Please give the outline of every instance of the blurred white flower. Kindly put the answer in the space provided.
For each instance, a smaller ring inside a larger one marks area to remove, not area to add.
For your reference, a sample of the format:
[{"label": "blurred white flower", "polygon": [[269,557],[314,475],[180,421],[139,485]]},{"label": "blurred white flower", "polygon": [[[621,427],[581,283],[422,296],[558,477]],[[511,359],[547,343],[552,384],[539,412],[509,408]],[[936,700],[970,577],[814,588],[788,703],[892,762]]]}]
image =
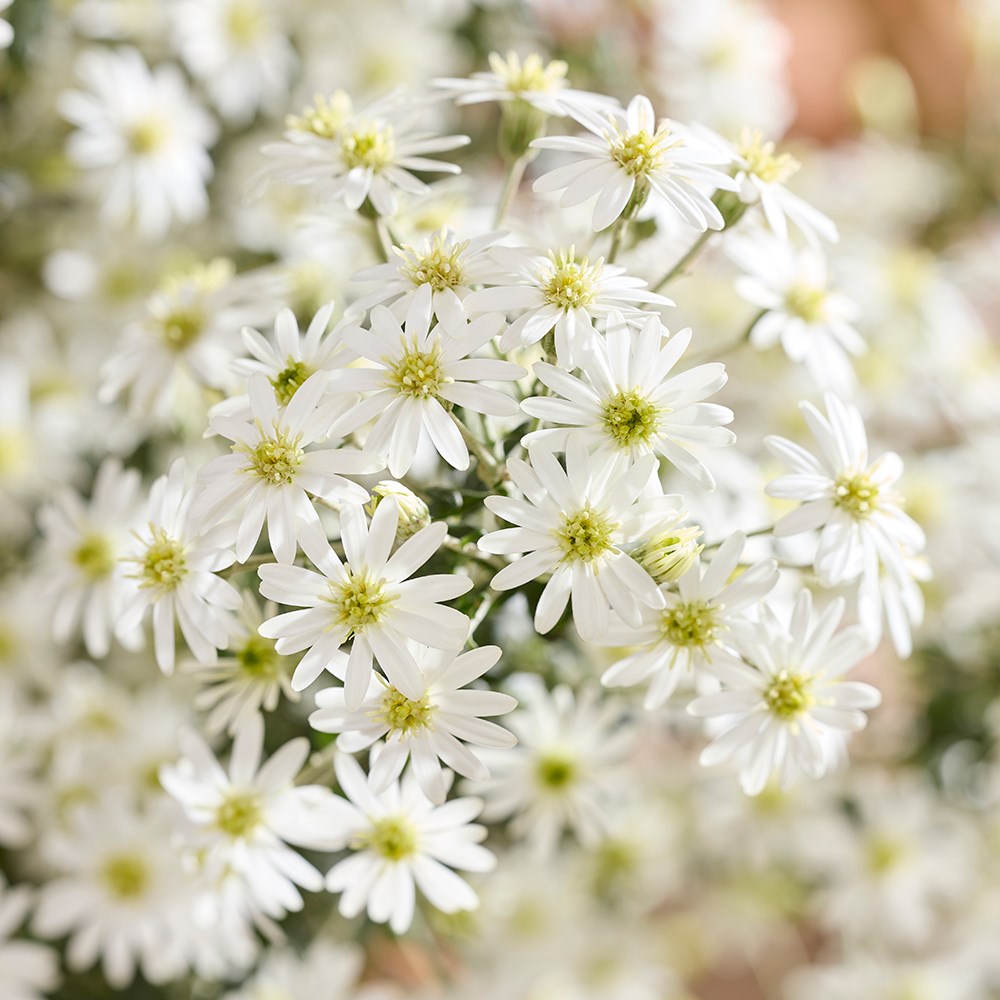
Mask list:
[{"label": "blurred white flower", "polygon": [[[0,17],[0,51],[9,47],[13,41],[14,33],[11,24],[7,21],[5,17]],[[0,13],[7,9],[14,0],[0,0]]]},{"label": "blurred white flower", "polygon": [[445,152],[465,145],[471,140],[463,135],[440,136],[419,127],[419,120],[427,114],[425,104],[403,104],[392,95],[355,112],[347,95],[338,92],[331,101],[319,97],[298,116],[289,116],[284,142],[266,144],[261,151],[272,160],[267,172],[268,179],[296,185],[315,185],[326,198],[342,200],[350,210],[359,210],[367,199],[380,216],[393,217],[398,207],[397,190],[413,195],[425,195],[430,188],[410,171],[460,174],[458,165],[431,158],[426,154]]},{"label": "blurred white flower", "polygon": [[247,122],[259,108],[274,114],[281,108],[296,61],[295,53],[276,16],[282,6],[267,0],[180,0],[170,5],[174,31],[181,59],[194,77],[203,83],[211,100],[225,119],[239,125]]},{"label": "blurred white flower", "polygon": [[233,563],[232,543],[233,525],[224,524],[204,533],[193,529],[189,513],[193,491],[185,487],[185,462],[180,458],[151,487],[147,511],[147,528],[135,534],[135,540],[123,562],[132,569],[125,574],[131,585],[117,621],[116,635],[126,637],[139,626],[151,608],[156,659],[163,673],[172,673],[175,661],[175,622],[198,662],[214,663],[217,650],[226,647],[232,626],[232,612],[242,604],[238,589],[215,573]]},{"label": "blurred white flower", "polygon": [[779,343],[791,361],[805,364],[816,385],[847,395],[855,389],[856,379],[849,356],[860,356],[868,346],[852,324],[859,318],[856,305],[840,293],[831,290],[824,256],[817,247],[797,249],[787,242],[762,230],[751,236],[737,234],[730,237],[726,245],[727,254],[746,274],[737,279],[735,288],[742,297],[761,309],[762,313],[753,323],[749,336],[752,346],[762,350]]},{"label": "blurred white flower", "polygon": [[[326,669],[345,679],[345,706],[352,712],[360,707],[371,681],[373,657],[377,659],[392,686],[413,700],[423,697],[426,683],[406,642],[407,638],[440,649],[461,649],[468,634],[469,620],[463,613],[439,603],[458,597],[473,586],[467,576],[446,574],[410,577],[438,551],[448,528],[440,521],[418,531],[392,554],[398,520],[398,505],[393,497],[380,501],[369,525],[361,506],[345,505],[340,512],[341,541],[346,555],[346,565],[324,539],[322,546],[313,546],[307,538],[305,551],[320,573],[296,566],[266,565],[259,568],[262,596],[301,609],[279,615],[260,625],[260,635],[277,640],[276,648],[282,655],[308,649],[295,671],[291,685],[300,691],[311,683]],[[340,649],[349,640],[352,648],[348,657]]]},{"label": "blurred white flower", "polygon": [[718,655],[707,666],[723,683],[723,691],[697,697],[687,708],[692,715],[718,721],[721,730],[699,759],[708,767],[735,757],[739,763],[741,784],[747,794],[758,795],[775,776],[785,788],[800,771],[815,779],[829,770],[835,759],[829,737],[862,729],[868,722],[863,710],[874,708],[882,701],[879,691],[867,684],[842,680],[842,675],[870,651],[873,644],[863,628],[852,626],[833,634],[844,612],[844,599],[834,599],[822,613],[814,616],[811,591],[800,591],[787,631],[766,605],[762,606],[762,622],[753,636],[739,637],[738,647],[751,666],[730,656]]},{"label": "blurred white flower", "polygon": [[363,1000],[364,989],[358,987],[364,964],[364,951],[353,942],[329,942],[317,936],[303,954],[299,954],[290,947],[269,950],[251,979],[237,990],[223,994],[223,1000],[279,1000],[279,998],[322,997],[326,1000]]},{"label": "blurred white flower", "polygon": [[[14,938],[32,905],[33,893],[27,885],[9,886],[4,877],[0,874],[0,997],[4,1000],[41,1000],[56,990],[60,980],[58,955],[53,949],[36,942]],[[0,33],[0,47],[2,47],[2,33]],[[0,0],[0,10],[5,4]]]},{"label": "blurred white flower", "polygon": [[[98,469],[89,503],[76,492],[68,489],[57,494],[39,513],[38,520],[47,545],[49,569],[46,585],[56,603],[51,625],[57,642],[66,643],[82,626],[84,643],[90,657],[101,658],[108,654],[111,634],[130,588],[125,578],[125,565],[121,561],[130,540],[130,531],[137,523],[140,477],[136,470],[125,470],[117,459],[107,458]],[[126,648],[135,649],[142,645],[141,631],[122,636]]]},{"label": "blurred white flower", "polygon": [[253,903],[268,916],[278,918],[302,908],[304,902],[297,886],[316,892],[323,888],[320,872],[287,844],[321,850],[330,849],[336,799],[328,787],[294,784],[309,754],[309,741],[304,738],[291,739],[262,763],[264,724],[259,714],[248,717],[234,740],[228,771],[224,771],[209,747],[191,730],[181,735],[182,759],[160,768],[160,780],[166,792],[180,803],[194,827],[188,844],[211,879],[235,872]]},{"label": "blurred white flower", "polygon": [[178,67],[166,63],[151,71],[139,51],[125,47],[117,49],[89,49],[78,56],[77,74],[86,89],[65,92],[59,100],[60,113],[78,129],[68,138],[68,156],[83,170],[93,174],[98,183],[102,215],[116,225],[134,224],[141,234],[150,239],[162,238],[175,220],[186,224],[203,217],[209,207],[205,186],[214,169],[206,149],[215,141],[217,129],[210,116],[192,100]]},{"label": "blurred white flower", "polygon": [[606,334],[580,363],[581,372],[578,377],[544,361],[534,364],[533,373],[553,394],[526,398],[521,405],[527,413],[546,422],[569,426],[535,431],[523,436],[527,446],[535,444],[554,450],[564,450],[570,440],[579,439],[602,453],[623,453],[632,458],[655,452],[670,461],[703,489],[712,490],[716,481],[704,463],[689,451],[687,446],[714,447],[731,445],[736,435],[721,426],[734,420],[731,409],[702,401],[722,388],[728,379],[722,363],[703,364],[673,375],[669,374],[691,342],[691,329],[685,329],[669,337],[658,316],[649,314],[638,333],[629,328],[620,312],[611,312]]},{"label": "blurred white flower", "polygon": [[379,794],[400,777],[407,760],[422,792],[435,804],[443,803],[447,789],[442,763],[469,779],[481,780],[489,776],[483,763],[465,746],[510,747],[516,742],[515,737],[502,727],[482,717],[506,714],[517,706],[515,698],[497,691],[465,688],[497,663],[502,651],[498,646],[485,646],[459,654],[448,651],[426,650],[416,656],[426,687],[420,699],[409,698],[374,674],[364,701],[357,711],[346,710],[343,689],[325,689],[316,694],[317,710],[309,716],[310,725],[319,731],[338,734],[337,749],[351,754],[368,748],[382,739],[368,774],[372,790]]},{"label": "blurred white flower", "polygon": [[578,154],[579,160],[539,176],[532,188],[542,194],[562,191],[560,206],[570,207],[596,198],[592,224],[595,231],[606,229],[619,218],[630,204],[642,204],[651,192],[668,204],[687,224],[700,231],[724,228],[725,221],[709,195],[716,189],[735,190],[735,180],[717,168],[731,163],[734,155],[716,135],[667,119],[657,120],[649,99],[636,95],[625,110],[615,109],[598,113],[579,107],[568,109],[570,115],[591,132],[593,137],[547,137],[534,140],[534,147]]},{"label": "blurred white flower", "polygon": [[339,801],[338,816],[328,829],[337,844],[354,852],[328,871],[326,889],[342,893],[339,908],[344,917],[354,917],[366,908],[371,921],[388,924],[399,935],[409,929],[414,913],[416,887],[440,912],[449,913],[477,908],[479,899],[469,885],[450,869],[479,872],[490,871],[496,864],[496,857],[479,843],[486,837],[486,828],[470,822],[482,809],[481,799],[463,797],[436,807],[423,795],[413,773],[376,795],[354,757],[338,753],[335,763],[338,781],[347,798]]}]

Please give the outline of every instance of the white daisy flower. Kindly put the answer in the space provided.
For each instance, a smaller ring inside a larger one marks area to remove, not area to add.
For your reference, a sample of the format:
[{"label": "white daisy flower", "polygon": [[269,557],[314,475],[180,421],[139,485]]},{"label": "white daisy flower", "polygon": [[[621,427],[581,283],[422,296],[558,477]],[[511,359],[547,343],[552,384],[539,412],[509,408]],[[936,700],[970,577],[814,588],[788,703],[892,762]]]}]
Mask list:
[{"label": "white daisy flower", "polygon": [[333,404],[323,404],[329,373],[317,372],[306,380],[283,410],[279,410],[275,394],[265,375],[255,373],[248,382],[252,423],[216,414],[208,430],[232,441],[232,453],[214,458],[199,471],[199,487],[191,507],[191,518],[197,523],[211,528],[245,502],[238,524],[235,547],[236,560],[245,563],[255,548],[266,521],[269,545],[279,563],[293,563],[298,543],[308,534],[318,546],[326,543],[326,535],[309,495],[334,503],[362,504],[369,499],[369,492],[344,476],[377,472],[385,466],[380,459],[351,448],[306,448],[336,432],[337,421],[352,408],[354,397],[343,395]]},{"label": "white daisy flower", "polygon": [[[398,521],[398,505],[392,497],[380,501],[369,525],[361,506],[345,505],[341,510],[341,539],[347,560],[346,565],[327,543],[315,547],[307,543],[306,552],[320,573],[296,566],[266,565],[259,569],[262,596],[301,609],[279,615],[260,625],[260,635],[277,640],[275,649],[283,655],[309,649],[294,671],[293,688],[303,690],[327,668],[345,679],[345,703],[348,711],[358,710],[370,685],[373,657],[377,658],[391,685],[415,701],[425,695],[425,681],[407,644],[408,638],[437,649],[460,650],[468,635],[469,621],[465,614],[440,604],[470,590],[473,581],[461,575],[438,574],[409,579],[437,552],[447,533],[447,525],[438,521],[417,532],[392,553]],[[348,657],[339,650],[350,640],[352,646]]]},{"label": "white daisy flower", "polygon": [[197,830],[191,845],[208,873],[217,877],[234,872],[242,881],[253,903],[269,917],[278,918],[302,908],[304,902],[297,886],[316,892],[323,887],[321,874],[288,844],[319,850],[329,850],[331,825],[336,816],[336,798],[330,790],[318,785],[297,786],[294,782],[309,754],[309,741],[304,738],[291,739],[261,764],[264,734],[263,718],[257,714],[248,718],[234,740],[228,771],[223,769],[208,746],[192,731],[181,736],[182,759],[160,769],[160,781],[167,793],[178,801]]},{"label": "white daisy flower", "polygon": [[[55,602],[51,628],[57,642],[67,643],[80,627],[89,656],[102,659],[110,650],[110,638],[129,588],[121,558],[125,553],[138,511],[139,472],[125,469],[117,459],[107,457],[98,469],[89,502],[71,489],[63,490],[39,512],[38,520],[46,542],[51,567],[46,585]],[[134,649],[141,645],[141,632],[124,635],[126,647]]]},{"label": "white daisy flower", "polygon": [[325,878],[328,891],[342,893],[338,910],[349,919],[366,909],[371,921],[388,924],[397,935],[406,932],[413,920],[416,887],[436,909],[446,913],[475,909],[480,901],[470,886],[450,869],[479,872],[492,870],[497,858],[479,843],[486,837],[486,828],[470,822],[482,809],[481,799],[461,798],[436,806],[424,795],[412,773],[379,794],[374,792],[357,762],[347,754],[338,754],[335,763],[338,782],[348,799],[338,801],[341,808],[329,831],[341,848],[349,848],[353,853],[333,867]]},{"label": "white daisy flower", "polygon": [[777,154],[774,142],[765,141],[760,131],[744,128],[735,147],[738,158],[735,178],[739,186],[740,200],[748,205],[759,205],[769,227],[780,240],[788,240],[788,222],[792,222],[813,245],[819,237],[835,244],[839,238],[838,230],[832,220],[786,188],[784,183],[801,168],[797,159],[786,153]]},{"label": "white daisy flower", "polygon": [[66,953],[69,969],[82,972],[100,960],[104,977],[113,989],[123,989],[131,983],[137,970],[151,983],[165,982],[183,975],[189,968],[192,938],[197,932],[189,925],[194,886],[172,841],[177,832],[173,811],[161,797],[158,807],[141,812],[116,795],[79,811],[69,829],[50,833],[43,845],[44,854],[59,874],[42,887],[31,929],[45,938],[69,937]]},{"label": "white daisy flower", "polygon": [[280,110],[296,61],[295,52],[275,17],[281,8],[270,0],[182,0],[172,5],[174,35],[181,60],[194,77],[203,84],[213,104],[227,121],[244,125],[259,108],[274,114]]},{"label": "white daisy flower", "polygon": [[595,320],[606,320],[615,309],[628,320],[638,322],[647,317],[638,304],[674,305],[672,301],[648,290],[644,280],[626,274],[625,268],[605,263],[602,257],[592,263],[586,258],[577,259],[574,246],[544,255],[529,248],[494,247],[491,255],[510,274],[507,282],[471,293],[463,304],[471,315],[494,310],[519,313],[500,339],[501,350],[506,351],[536,343],[554,329],[555,347],[560,364],[575,367],[586,358],[600,339],[594,324]]},{"label": "white daisy flower", "polygon": [[577,377],[545,361],[534,364],[535,376],[554,394],[528,398],[520,404],[527,413],[544,421],[568,426],[531,432],[523,438],[526,445],[536,443],[552,450],[565,450],[569,441],[578,439],[602,452],[625,454],[632,458],[655,452],[668,460],[703,489],[714,490],[715,480],[708,468],[686,446],[715,447],[732,445],[736,435],[719,425],[730,423],[735,415],[728,408],[703,401],[727,383],[726,367],[720,363],[703,364],[671,376],[671,372],[690,343],[692,330],[686,328],[665,340],[666,331],[657,315],[649,315],[638,332],[631,330],[620,313],[612,311],[606,335],[580,363],[581,372]]},{"label": "white daisy flower", "polygon": [[734,179],[716,167],[731,164],[734,156],[721,140],[704,130],[698,130],[668,119],[657,120],[648,98],[636,95],[625,110],[615,109],[595,113],[579,106],[567,110],[593,136],[538,138],[531,144],[535,147],[579,154],[580,159],[542,175],[534,182],[533,189],[540,194],[562,191],[560,206],[570,207],[596,198],[592,224],[595,231],[606,229],[620,217],[630,203],[640,205],[651,192],[668,204],[685,222],[700,231],[724,228],[724,219],[709,194],[716,189],[736,190]]},{"label": "white daisy flower", "polygon": [[814,564],[824,586],[831,586],[854,579],[863,572],[874,572],[880,561],[901,581],[909,575],[904,556],[921,552],[925,543],[923,531],[902,509],[902,497],[892,489],[904,470],[899,455],[889,451],[871,462],[863,420],[858,410],[829,393],[825,397],[826,417],[807,401],[799,405],[819,448],[816,456],[783,437],[769,436],[764,440],[769,451],[792,467],[792,472],[769,483],[765,490],[770,497],[800,501],[800,506],[778,519],[773,531],[778,538],[821,528]]},{"label": "white daisy flower", "polygon": [[534,850],[551,857],[563,832],[569,829],[585,845],[596,845],[606,832],[610,808],[623,790],[622,760],[633,744],[633,732],[623,724],[620,706],[613,702],[601,702],[598,690],[588,687],[577,695],[563,685],[548,693],[537,676],[519,678],[525,683],[517,690],[522,706],[507,719],[519,742],[511,749],[478,752],[492,774],[479,787],[486,802],[482,817],[487,821],[511,820],[508,829],[512,838],[525,839]]},{"label": "white daisy flower", "polygon": [[[304,953],[300,954],[292,947],[275,948],[268,951],[251,979],[237,990],[223,994],[223,1000],[279,1000],[310,997],[322,997],[326,1000],[365,1000],[365,991],[358,986],[364,967],[365,954],[359,945],[352,942],[331,942],[317,935]],[[376,995],[371,995],[371,1000],[377,1000]]]},{"label": "white daisy flower", "polygon": [[393,251],[398,259],[362,270],[353,276],[352,281],[377,282],[377,288],[351,304],[351,313],[362,314],[375,305],[386,304],[398,320],[404,319],[411,300],[419,288],[427,284],[432,290],[432,311],[451,325],[460,325],[465,317],[464,300],[476,285],[497,283],[502,278],[502,269],[489,250],[503,234],[490,232],[461,241],[449,228],[442,228],[427,237],[419,248],[408,245],[394,247]]},{"label": "white daisy flower", "polygon": [[125,576],[131,581],[131,592],[125,600],[115,629],[119,639],[137,628],[151,608],[156,659],[163,673],[172,673],[175,661],[175,621],[198,662],[214,663],[217,649],[226,648],[232,625],[232,611],[240,607],[240,591],[215,574],[233,563],[231,525],[223,525],[204,534],[194,531],[188,515],[193,492],[185,487],[185,466],[182,458],[173,462],[168,473],[152,484],[148,505],[146,528],[136,533],[130,552],[122,561],[132,568]]},{"label": "white daisy flower", "polygon": [[[12,44],[14,36],[13,28],[9,22],[5,17],[0,17],[0,51],[4,50]],[[0,0],[0,12],[6,10],[14,0]]]},{"label": "white daisy flower", "polygon": [[125,47],[85,50],[77,60],[77,73],[86,90],[65,92],[59,99],[60,113],[78,129],[68,139],[68,154],[75,164],[94,175],[100,185],[101,215],[119,226],[133,221],[140,234],[152,240],[164,236],[174,219],[185,224],[204,217],[208,204],[205,186],[212,173],[212,162],[206,150],[215,140],[217,131],[214,122],[191,98],[178,66],[166,63],[150,71],[139,51]]},{"label": "white daisy flower", "polygon": [[21,698],[13,697],[5,690],[0,689],[0,846],[7,848],[20,848],[32,842],[35,824],[32,817],[37,811],[37,806],[52,779],[44,783],[39,779],[40,751],[37,736],[37,718],[33,717]]},{"label": "white daisy flower", "polygon": [[410,468],[422,435],[426,434],[440,456],[454,468],[463,470],[469,467],[469,452],[458,423],[450,412],[453,404],[475,412],[508,417],[518,413],[518,402],[501,391],[478,384],[482,381],[515,381],[527,374],[521,366],[494,358],[470,357],[497,334],[504,324],[501,316],[491,313],[469,322],[462,315],[454,325],[440,316],[432,327],[431,288],[424,284],[411,299],[403,327],[386,307],[372,309],[370,330],[347,326],[343,333],[345,342],[374,367],[345,367],[333,375],[331,389],[373,393],[352,409],[340,428],[345,434],[379,416],[365,443],[365,451],[386,459],[392,476],[403,476]]},{"label": "white daisy flower", "polygon": [[482,780],[488,776],[488,770],[464,744],[502,748],[513,746],[516,740],[506,729],[481,717],[507,714],[517,706],[516,699],[500,692],[478,689],[462,690],[496,664],[502,652],[498,646],[485,646],[459,654],[449,651],[427,650],[417,658],[426,684],[420,699],[409,698],[377,676],[373,676],[364,702],[356,712],[345,709],[343,689],[326,689],[316,693],[317,710],[309,718],[310,725],[319,731],[338,734],[337,749],[354,754],[383,739],[369,774],[371,789],[379,794],[400,777],[407,760],[424,794],[435,804],[443,803],[447,789],[441,762],[469,779]]},{"label": "white daisy flower", "polygon": [[[33,901],[31,889],[24,885],[12,887],[7,884],[4,876],[0,873],[0,997],[4,1000],[43,1000],[43,996],[50,996],[60,983],[58,954],[52,949],[39,943],[13,938],[23,923]],[[2,48],[2,33],[0,33],[0,48]],[[6,22],[0,21],[0,28]]]},{"label": "white daisy flower", "polygon": [[231,364],[240,347],[236,332],[243,324],[256,323],[273,314],[271,297],[272,284],[258,275],[235,275],[233,263],[223,258],[167,277],[146,304],[144,317],[125,326],[118,345],[101,367],[100,402],[109,403],[128,391],[130,415],[141,421],[179,419],[193,399],[199,402],[205,386],[224,390],[232,386]]},{"label": "white daisy flower", "polygon": [[[300,332],[294,312],[287,308],[280,309],[275,319],[273,337],[269,340],[250,327],[244,327],[241,332],[243,342],[252,359],[237,359],[232,364],[232,370],[237,374],[248,379],[259,372],[269,380],[279,406],[287,406],[299,388],[316,372],[333,370],[347,351],[337,329],[327,331],[336,304],[330,302],[321,307],[315,314],[304,334]],[[217,409],[230,415],[244,416],[233,411]]]},{"label": "white daisy flower", "polygon": [[461,168],[449,162],[429,158],[428,154],[450,151],[470,143],[469,137],[461,135],[439,136],[420,128],[420,119],[426,116],[426,104],[402,104],[391,96],[355,112],[350,110],[349,99],[335,97],[330,103],[318,97],[315,105],[288,119],[284,142],[265,145],[262,152],[275,161],[268,174],[273,179],[296,185],[318,184],[325,197],[342,200],[349,209],[358,210],[367,199],[379,216],[394,217],[397,209],[397,190],[413,195],[424,195],[431,189],[410,171],[459,174]]},{"label": "white daisy flower", "polygon": [[717,721],[721,731],[700,756],[701,763],[709,767],[735,757],[739,763],[741,783],[746,794],[758,795],[773,777],[786,788],[800,771],[816,779],[828,771],[838,758],[839,740],[846,734],[863,729],[868,722],[864,710],[881,704],[879,691],[867,684],[842,680],[843,675],[872,649],[872,643],[864,629],[856,625],[834,633],[846,607],[843,599],[836,599],[821,613],[814,616],[811,592],[803,589],[798,596],[787,631],[766,605],[762,605],[762,624],[753,638],[740,637],[739,646],[749,665],[728,657],[714,659],[707,667],[723,682],[724,690],[696,698],[687,708],[692,715]]},{"label": "white daisy flower", "polygon": [[572,595],[573,621],[584,640],[597,642],[607,633],[612,608],[624,620],[639,627],[642,621],[641,605],[662,609],[665,599],[650,574],[626,552],[666,510],[676,508],[680,497],[640,497],[655,474],[656,458],[647,454],[631,465],[623,456],[590,456],[582,442],[568,443],[565,472],[553,454],[537,447],[529,449],[530,464],[516,458],[507,462],[511,479],[526,499],[492,496],[483,501],[492,513],[518,526],[484,534],[478,545],[483,551],[498,554],[527,553],[494,575],[491,586],[499,591],[515,588],[551,572],[536,608],[533,624],[540,635],[549,632],[559,621]]},{"label": "white daisy flower", "polygon": [[735,287],[740,296],[765,311],[754,323],[750,333],[750,343],[760,351],[779,343],[791,362],[804,363],[817,385],[847,394],[853,390],[856,379],[849,357],[864,354],[868,347],[853,325],[859,314],[853,302],[830,288],[825,258],[816,246],[800,249],[762,230],[750,237],[738,235],[730,237],[726,247],[728,255],[746,274],[737,279]]},{"label": "white daisy flower", "polygon": [[242,604],[236,624],[230,636],[229,655],[220,657],[214,665],[189,664],[186,668],[197,682],[206,686],[194,698],[194,707],[209,712],[204,724],[208,734],[214,735],[224,731],[233,736],[244,724],[249,716],[274,711],[282,697],[297,702],[300,694],[292,689],[290,682],[295,660],[277,653],[274,641],[259,635],[258,628],[264,619],[273,615],[276,609],[270,602],[263,614],[253,594],[244,590]]},{"label": "white daisy flower", "polygon": [[749,567],[733,579],[745,546],[746,538],[741,532],[734,532],[721,546],[706,566],[699,559],[677,580],[676,591],[668,587],[662,587],[666,606],[661,610],[643,609],[643,624],[637,628],[621,623],[613,623],[604,642],[612,646],[635,647],[635,651],[615,663],[602,675],[601,683],[609,687],[631,686],[652,679],[644,700],[645,709],[660,708],[673,693],[682,675],[700,672],[709,669],[715,657],[732,658],[734,642],[753,634],[754,627],[745,614],[774,587],[778,579],[777,564],[774,559],[766,559]]},{"label": "white daisy flower", "polygon": [[597,110],[615,106],[616,102],[609,97],[570,88],[566,79],[568,64],[561,60],[544,61],[538,53],[531,53],[522,60],[515,51],[508,51],[505,57],[493,51],[488,56],[490,71],[474,72],[469,78],[441,78],[433,81],[433,85],[456,95],[456,104],[463,105],[487,102],[503,103],[521,101],[548,115],[561,116],[567,114],[570,107],[583,106]]}]

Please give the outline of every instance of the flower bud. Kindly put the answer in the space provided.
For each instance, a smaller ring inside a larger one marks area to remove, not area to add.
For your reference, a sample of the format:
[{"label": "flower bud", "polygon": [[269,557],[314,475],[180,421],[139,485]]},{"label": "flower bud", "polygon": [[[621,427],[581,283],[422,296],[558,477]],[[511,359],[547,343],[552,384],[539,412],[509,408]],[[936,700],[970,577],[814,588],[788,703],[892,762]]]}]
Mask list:
[{"label": "flower bud", "polygon": [[656,534],[641,544],[632,554],[633,558],[641,564],[658,584],[675,581],[689,569],[704,547],[697,540],[702,534],[702,529],[696,525],[684,527],[675,525],[667,530]]},{"label": "flower bud", "polygon": [[423,500],[401,483],[392,480],[379,482],[371,491],[372,497],[366,509],[371,516],[383,498],[391,497],[396,500],[399,511],[399,519],[397,527],[397,536],[399,540],[405,540],[431,523],[429,508]]}]

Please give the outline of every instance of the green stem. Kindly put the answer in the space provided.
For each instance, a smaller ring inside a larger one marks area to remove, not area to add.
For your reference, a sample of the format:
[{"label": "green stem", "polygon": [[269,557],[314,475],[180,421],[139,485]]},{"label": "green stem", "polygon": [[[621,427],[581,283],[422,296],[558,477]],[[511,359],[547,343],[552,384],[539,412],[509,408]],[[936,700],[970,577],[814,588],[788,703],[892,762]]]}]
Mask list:
[{"label": "green stem", "polygon": [[755,326],[769,310],[763,309],[756,313],[750,322],[737,339],[722,347],[713,348],[709,351],[695,353],[686,357],[687,362],[701,363],[720,356],[749,343],[752,332]]},{"label": "green stem", "polygon": [[628,227],[629,221],[623,213],[615,223],[612,232],[611,243],[606,261],[610,264],[614,263],[620,250],[623,238]]},{"label": "green stem", "polygon": [[495,572],[503,568],[508,564],[500,558],[483,552],[475,545],[471,543],[463,543],[449,535],[442,544],[442,548],[479,564]]},{"label": "green stem", "polygon": [[480,441],[462,421],[452,414],[454,420],[468,448],[477,460],[479,476],[487,486],[494,487],[507,478],[506,469],[501,461]]},{"label": "green stem", "polygon": [[669,270],[651,287],[651,291],[658,292],[683,271],[702,251],[711,237],[715,234],[714,230],[706,229],[673,267]]},{"label": "green stem", "polygon": [[497,206],[494,221],[494,228],[501,225],[520,186],[529,159],[528,155],[523,155],[509,162],[504,184]]},{"label": "green stem", "polygon": [[[744,532],[746,539],[770,534],[773,530],[773,524],[763,527]],[[704,546],[705,550],[711,550],[720,547],[727,539],[721,540]]]}]

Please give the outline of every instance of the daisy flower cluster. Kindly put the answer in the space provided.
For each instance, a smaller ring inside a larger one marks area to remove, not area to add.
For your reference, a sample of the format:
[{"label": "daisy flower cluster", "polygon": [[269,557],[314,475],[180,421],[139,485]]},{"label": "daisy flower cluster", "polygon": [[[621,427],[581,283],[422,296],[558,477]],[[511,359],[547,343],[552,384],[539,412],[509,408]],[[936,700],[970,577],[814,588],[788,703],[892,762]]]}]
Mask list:
[{"label": "daisy flower cluster", "polygon": [[[0,27],[0,118],[0,223],[9,223],[0,270],[0,1000],[100,996],[264,1000],[321,995],[340,1000],[578,1000],[683,1000],[735,982],[740,996],[1000,996],[1000,970],[985,932],[1000,900],[974,873],[996,870],[997,700],[980,697],[974,740],[938,736],[948,697],[900,665],[911,654],[961,660],[995,609],[997,530],[970,544],[954,508],[959,491],[1000,510],[988,428],[998,415],[989,380],[969,373],[997,360],[967,293],[918,242],[937,228],[870,194],[861,210],[836,198],[839,155],[863,178],[885,169],[876,143],[847,152],[791,148],[785,29],[755,0],[630,5],[507,2],[349,5],[267,0],[78,0],[58,14],[15,1]],[[809,932],[811,960],[758,969],[760,956]],[[954,347],[920,357],[954,319]],[[910,187],[950,191],[929,166]]]}]

